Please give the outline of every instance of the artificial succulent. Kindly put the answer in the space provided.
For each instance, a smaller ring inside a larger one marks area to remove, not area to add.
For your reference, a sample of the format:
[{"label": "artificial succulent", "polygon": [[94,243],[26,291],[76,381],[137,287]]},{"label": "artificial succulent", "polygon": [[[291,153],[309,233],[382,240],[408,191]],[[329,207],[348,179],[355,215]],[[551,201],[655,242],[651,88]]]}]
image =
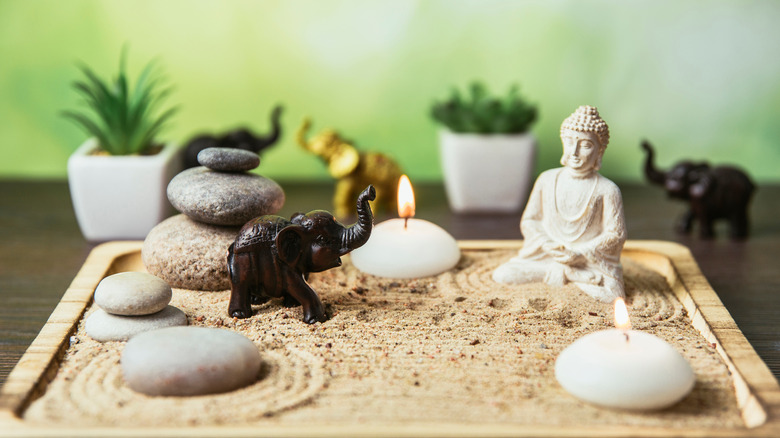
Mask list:
[{"label": "artificial succulent", "polygon": [[149,154],[158,146],[155,142],[155,137],[177,109],[173,107],[163,111],[156,111],[171,89],[164,86],[155,61],[149,62],[141,72],[134,87],[130,87],[130,81],[126,72],[127,51],[123,50],[120,58],[119,73],[113,82],[101,79],[86,65],[79,66],[86,78],[72,82],[73,86],[83,98],[89,109],[82,111],[63,111],[64,116],[75,121],[88,133],[96,138],[99,144],[99,148],[112,155]]},{"label": "artificial succulent", "polygon": [[464,98],[457,88],[453,88],[451,95],[447,100],[434,103],[431,114],[434,119],[455,133],[499,134],[513,134],[526,132],[537,117],[537,110],[535,106],[527,102],[519,93],[518,85],[512,85],[506,95],[502,98],[491,96],[486,86],[479,82],[473,82],[469,88],[469,94]]}]

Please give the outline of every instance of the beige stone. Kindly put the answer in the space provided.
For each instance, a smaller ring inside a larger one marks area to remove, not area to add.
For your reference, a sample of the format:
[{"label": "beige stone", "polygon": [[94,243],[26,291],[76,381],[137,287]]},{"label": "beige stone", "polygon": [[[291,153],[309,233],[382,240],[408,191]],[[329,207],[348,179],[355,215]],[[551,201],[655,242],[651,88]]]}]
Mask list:
[{"label": "beige stone", "polygon": [[112,315],[101,309],[97,309],[88,316],[85,322],[85,332],[95,340],[100,342],[117,341],[126,341],[139,333],[174,326],[186,326],[188,322],[186,314],[178,308],[170,305],[158,312],[150,315],[130,316]]},{"label": "beige stone", "polygon": [[227,249],[237,236],[239,227],[229,227],[217,226],[196,222],[183,215],[178,215],[170,218],[156,226],[147,236],[142,249],[142,259],[148,272],[161,278],[173,287],[195,290],[212,291],[230,289],[226,259]]},{"label": "beige stone", "polygon": [[256,381],[262,361],[257,347],[246,336],[227,330],[199,327],[172,327],[139,334],[129,341],[121,355],[121,364],[124,380],[131,389],[152,396],[190,396],[222,393],[244,387]]},{"label": "beige stone", "polygon": [[171,300],[172,294],[171,287],[163,280],[151,274],[138,272],[122,272],[104,278],[96,288],[94,296],[95,303],[109,314],[130,316],[137,315],[149,315],[163,310]]}]

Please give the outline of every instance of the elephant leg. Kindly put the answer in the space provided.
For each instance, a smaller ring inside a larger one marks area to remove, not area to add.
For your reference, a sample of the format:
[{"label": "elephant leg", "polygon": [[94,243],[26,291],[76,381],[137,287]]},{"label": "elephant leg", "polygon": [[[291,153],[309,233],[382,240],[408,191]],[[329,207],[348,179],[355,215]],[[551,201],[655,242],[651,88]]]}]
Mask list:
[{"label": "elephant leg", "polygon": [[699,222],[699,236],[703,239],[709,239],[715,237],[714,228],[714,216],[710,210],[711,206],[711,201],[706,198],[691,198],[691,210],[692,216]]},{"label": "elephant leg", "polygon": [[397,211],[397,204],[396,197],[392,196],[389,196],[384,199],[382,203],[377,205],[381,205],[385,212],[386,213],[391,213]]},{"label": "elephant leg", "polygon": [[242,319],[251,317],[252,313],[251,306],[248,299],[244,298],[250,296],[249,292],[244,288],[234,286],[231,293],[231,297],[229,305],[229,316]]},{"label": "elephant leg", "polygon": [[335,187],[335,191],[333,200],[334,206],[334,215],[338,218],[347,218],[352,214],[351,210],[355,199],[359,191],[355,193],[353,179],[349,177],[345,177],[338,180]]},{"label": "elephant leg", "polygon": [[231,245],[228,256],[228,269],[231,281],[231,296],[228,309],[228,312],[231,317],[242,318],[248,318],[252,316],[251,303],[251,295],[250,291],[251,287],[251,283],[257,280],[251,275],[253,271],[252,266],[252,258],[249,253],[245,253],[237,255],[233,253],[233,246]]},{"label": "elephant leg", "polygon": [[391,189],[389,183],[385,183],[377,187],[376,194],[376,198],[370,204],[374,212],[392,213],[396,211],[395,203],[395,199],[397,196],[397,186]]},{"label": "elephant leg", "polygon": [[393,213],[397,211],[397,195],[399,182],[400,178],[400,173],[399,175],[395,175],[388,181],[384,190],[384,196],[381,204],[387,208],[386,212]]},{"label": "elephant leg", "polygon": [[694,214],[692,210],[688,210],[685,214],[682,215],[675,226],[675,230],[679,233],[684,234],[688,234],[691,232],[693,224]]},{"label": "elephant leg", "polygon": [[744,207],[736,213],[731,216],[730,221],[730,237],[734,239],[743,239],[747,238],[748,234],[749,224],[747,214],[747,207]]},{"label": "elephant leg", "polygon": [[324,322],[327,318],[325,314],[324,307],[320,299],[316,293],[303,279],[302,275],[294,273],[288,273],[287,282],[287,291],[291,297],[300,302],[303,308],[303,322],[310,324],[317,322]]},{"label": "elephant leg", "polygon": [[699,218],[700,226],[700,238],[705,239],[710,239],[715,237],[713,220],[709,215],[705,215]]}]

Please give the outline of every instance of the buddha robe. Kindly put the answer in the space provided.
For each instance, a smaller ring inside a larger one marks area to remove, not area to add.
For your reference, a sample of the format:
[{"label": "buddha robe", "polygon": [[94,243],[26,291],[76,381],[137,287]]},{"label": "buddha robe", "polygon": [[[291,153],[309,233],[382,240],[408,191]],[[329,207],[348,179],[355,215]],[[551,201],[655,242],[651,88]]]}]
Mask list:
[{"label": "buddha robe", "polygon": [[[592,297],[604,302],[610,302],[625,295],[620,260],[620,255],[626,236],[621,193],[615,184],[595,171],[580,181],[558,188],[565,167],[543,172],[536,181],[521,220],[520,226],[525,242],[518,255],[496,269],[493,275],[495,281],[503,283],[525,283],[543,281],[552,286],[562,286],[570,282]],[[574,197],[574,213],[561,211],[562,200],[557,198],[564,195]]]}]

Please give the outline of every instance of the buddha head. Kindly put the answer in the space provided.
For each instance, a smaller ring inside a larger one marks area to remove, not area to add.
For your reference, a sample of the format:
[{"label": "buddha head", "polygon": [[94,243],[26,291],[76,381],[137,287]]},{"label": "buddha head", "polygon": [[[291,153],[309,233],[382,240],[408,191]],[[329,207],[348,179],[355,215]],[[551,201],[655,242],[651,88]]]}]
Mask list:
[{"label": "buddha head", "polygon": [[600,116],[596,107],[582,105],[562,123],[560,133],[563,146],[563,154],[561,160],[561,164],[579,173],[588,173],[600,170],[603,154],[609,141],[609,130],[605,121]]}]

